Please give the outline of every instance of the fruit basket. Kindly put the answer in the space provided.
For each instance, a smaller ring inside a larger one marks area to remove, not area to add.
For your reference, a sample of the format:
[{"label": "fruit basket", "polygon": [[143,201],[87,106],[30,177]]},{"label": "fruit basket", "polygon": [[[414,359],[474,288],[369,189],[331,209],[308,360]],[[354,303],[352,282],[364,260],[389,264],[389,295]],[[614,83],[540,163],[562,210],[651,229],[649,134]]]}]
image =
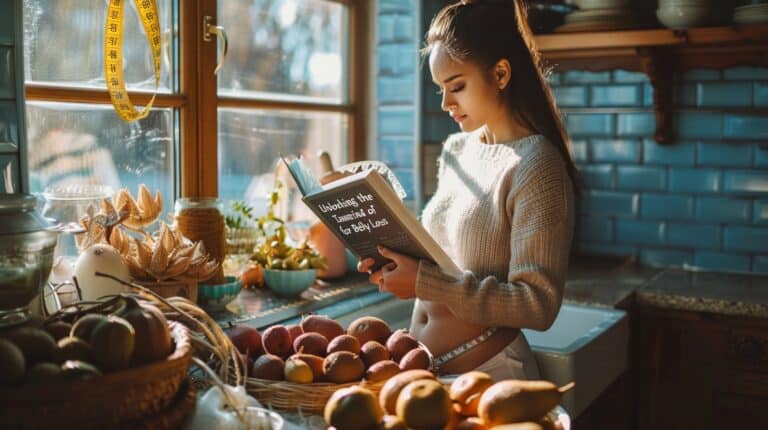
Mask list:
[{"label": "fruit basket", "polygon": [[178,397],[184,382],[188,375],[192,353],[191,339],[188,329],[180,323],[168,321],[175,349],[165,360],[106,374],[89,379],[0,389],[0,428],[115,428],[127,422],[134,422],[168,412],[173,404],[178,403]]},{"label": "fruit basket", "polygon": [[328,400],[334,392],[342,388],[358,385],[378,394],[386,381],[370,382],[364,380],[345,384],[327,383],[317,383],[303,384],[284,381],[278,381],[254,378],[248,377],[246,381],[246,391],[263,404],[279,410],[300,410],[304,413],[321,414]]}]

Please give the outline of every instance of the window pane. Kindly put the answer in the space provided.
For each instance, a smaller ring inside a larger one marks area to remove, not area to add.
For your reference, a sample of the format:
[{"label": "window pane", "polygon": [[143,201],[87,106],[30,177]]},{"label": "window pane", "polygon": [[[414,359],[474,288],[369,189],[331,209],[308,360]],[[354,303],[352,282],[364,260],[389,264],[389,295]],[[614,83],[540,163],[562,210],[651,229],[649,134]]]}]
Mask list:
[{"label": "window pane", "polygon": [[[24,0],[24,65],[26,81],[51,82],[89,87],[105,88],[103,65],[103,42],[107,3],[103,0]],[[150,48],[133,1],[126,1],[124,8],[123,65],[126,83],[130,89],[154,89],[154,68]],[[161,31],[163,35],[163,51],[161,91],[169,92],[171,87],[170,74],[172,65],[169,39],[172,27],[171,0],[157,0]]]},{"label": "window pane", "polygon": [[[273,187],[275,178],[274,174],[279,155],[294,156],[303,155],[314,169],[318,172],[317,154],[321,149],[330,152],[333,161],[338,165],[346,162],[347,115],[338,113],[312,113],[281,111],[266,111],[219,109],[219,196],[223,201],[234,200],[244,200],[253,204],[258,214],[266,212],[266,197]],[[309,211],[305,208],[293,207],[292,214],[297,219],[306,219],[305,214],[301,215],[293,211]],[[292,180],[284,178],[289,186],[293,186]],[[293,193],[291,197],[295,200],[298,196]]]},{"label": "window pane", "polygon": [[139,184],[144,183],[153,192],[158,189],[163,195],[164,213],[171,212],[174,196],[174,115],[171,109],[153,108],[148,118],[130,123],[123,122],[110,106],[37,102],[27,101],[28,142],[28,164],[31,192],[42,192],[46,187],[89,184],[111,186],[115,191],[126,186],[135,197]]},{"label": "window pane", "polygon": [[327,102],[341,103],[346,101],[346,64],[344,60],[346,43],[345,39],[346,7],[336,2],[317,0],[225,0],[218,3],[218,21],[227,31],[229,42],[229,52],[223,68],[218,75],[220,96],[284,98],[294,96],[317,98]]}]

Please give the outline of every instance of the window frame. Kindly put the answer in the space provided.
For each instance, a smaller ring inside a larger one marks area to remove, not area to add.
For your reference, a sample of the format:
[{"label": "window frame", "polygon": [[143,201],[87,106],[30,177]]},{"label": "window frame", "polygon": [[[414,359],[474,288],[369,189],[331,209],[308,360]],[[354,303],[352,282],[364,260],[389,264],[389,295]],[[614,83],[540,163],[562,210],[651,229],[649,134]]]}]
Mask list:
[{"label": "window frame", "polygon": [[[179,197],[218,197],[218,107],[315,112],[335,112],[348,115],[347,151],[350,161],[360,160],[366,157],[367,138],[368,68],[370,31],[369,19],[371,7],[368,0],[323,0],[347,6],[348,49],[345,64],[349,76],[348,101],[342,104],[276,100],[257,100],[217,95],[217,78],[213,72],[217,64],[217,37],[208,42],[203,41],[203,17],[211,16],[215,24],[217,15],[217,0],[178,0],[174,3],[178,8],[178,54],[178,73],[177,94],[157,93],[153,107],[175,109],[178,113],[178,132],[177,136],[174,187]],[[58,102],[100,104],[111,104],[107,89],[82,88],[39,83],[24,83],[27,102]],[[139,106],[145,105],[152,97],[153,92],[130,90],[129,94],[133,103]],[[197,43],[187,43],[193,39]]]}]

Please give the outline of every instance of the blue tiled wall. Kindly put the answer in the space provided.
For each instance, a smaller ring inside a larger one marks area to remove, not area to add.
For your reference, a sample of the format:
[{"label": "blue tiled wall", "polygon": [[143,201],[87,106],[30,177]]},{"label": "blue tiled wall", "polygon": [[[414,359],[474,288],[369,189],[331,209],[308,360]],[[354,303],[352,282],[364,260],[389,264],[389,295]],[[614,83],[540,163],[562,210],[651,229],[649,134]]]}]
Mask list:
[{"label": "blue tiled wall", "polygon": [[[19,168],[23,164],[21,159],[24,145],[24,134],[23,86],[21,70],[21,29],[18,24],[21,20],[21,7],[20,0],[12,0],[0,3],[0,192],[4,192],[8,189],[18,192],[26,190],[26,183]],[[6,183],[6,176],[11,180]]]},{"label": "blue tiled wall", "polygon": [[[768,273],[768,119],[763,109],[768,105],[768,69],[741,67],[724,70],[693,70],[676,77],[674,127],[677,138],[671,145],[659,145],[652,138],[655,125],[649,80],[643,74],[618,70],[600,73],[573,71],[556,74],[550,79],[574,144],[574,154],[584,182],[584,195],[580,203],[576,247],[579,253],[592,254],[635,255],[646,264],[662,266],[693,266],[714,270]],[[605,113],[605,108],[623,108],[614,113]],[[588,108],[602,108],[598,114]]]},{"label": "blue tiled wall", "polygon": [[406,190],[408,203],[415,206],[420,205],[420,192],[416,178],[417,170],[414,164],[414,156],[417,150],[418,118],[416,114],[418,103],[417,93],[419,29],[417,3],[412,0],[378,0],[376,12],[377,27],[376,36],[376,123],[376,157],[390,166]]}]

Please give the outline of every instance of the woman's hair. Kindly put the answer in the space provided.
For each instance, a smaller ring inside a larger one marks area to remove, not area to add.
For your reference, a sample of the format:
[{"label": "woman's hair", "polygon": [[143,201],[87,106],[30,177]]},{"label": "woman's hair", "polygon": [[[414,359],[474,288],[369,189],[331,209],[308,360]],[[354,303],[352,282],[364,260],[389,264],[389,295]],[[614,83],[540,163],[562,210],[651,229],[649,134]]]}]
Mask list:
[{"label": "woman's hair", "polygon": [[428,56],[438,42],[452,59],[469,62],[490,70],[500,59],[507,59],[511,66],[510,82],[503,91],[503,97],[517,119],[521,124],[544,136],[556,146],[564,160],[569,175],[577,192],[580,188],[575,165],[570,152],[570,143],[549,86],[544,77],[539,54],[533,45],[533,37],[527,22],[527,13],[521,0],[461,0],[445,6],[433,19],[426,36],[426,45],[421,53]]}]

